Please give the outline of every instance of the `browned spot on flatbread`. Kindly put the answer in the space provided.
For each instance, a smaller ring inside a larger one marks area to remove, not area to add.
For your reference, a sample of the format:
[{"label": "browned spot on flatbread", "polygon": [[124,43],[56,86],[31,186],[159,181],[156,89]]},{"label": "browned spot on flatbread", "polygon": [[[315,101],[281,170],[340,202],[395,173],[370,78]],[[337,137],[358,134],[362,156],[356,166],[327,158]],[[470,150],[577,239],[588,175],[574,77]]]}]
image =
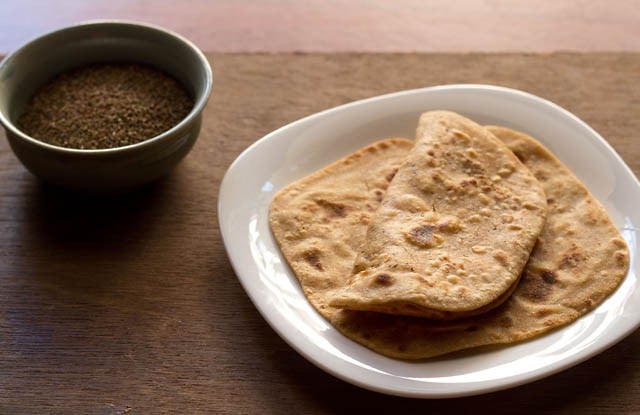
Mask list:
[{"label": "browned spot on flatbread", "polygon": [[437,228],[432,225],[422,225],[411,230],[408,235],[409,240],[416,245],[425,247],[433,244],[433,230]]},{"label": "browned spot on flatbread", "polygon": [[548,284],[552,284],[556,282],[556,276],[554,272],[548,270],[544,270],[541,275],[541,277],[544,282]]},{"label": "browned spot on flatbread", "polygon": [[467,173],[475,176],[480,174],[483,173],[484,169],[481,164],[470,159],[465,159],[463,162],[463,167]]},{"label": "browned spot on flatbread", "polygon": [[622,251],[617,251],[614,255],[614,257],[617,262],[626,266],[627,260],[627,256],[626,252]]},{"label": "browned spot on flatbread", "polygon": [[388,286],[392,284],[393,283],[393,279],[390,275],[383,273],[377,275],[374,280],[376,284],[384,286]]},{"label": "browned spot on flatbread", "polygon": [[539,170],[535,172],[534,176],[535,176],[537,180],[544,182],[544,181],[548,180],[548,176],[547,175],[544,171],[540,170]]},{"label": "browned spot on flatbread", "polygon": [[464,179],[460,182],[460,186],[463,188],[465,188],[469,186],[470,185],[475,186],[477,185],[477,181],[476,179],[472,179],[468,180],[469,179]]},{"label": "browned spot on flatbread", "polygon": [[317,250],[309,250],[311,251],[306,251],[303,253],[303,257],[305,261],[315,268],[320,271],[324,271],[323,265],[320,261],[320,252]]},{"label": "browned spot on flatbread", "polygon": [[346,217],[346,206],[342,204],[338,203],[331,202],[321,199],[315,202],[327,212],[329,217]]},{"label": "browned spot on flatbread", "polygon": [[570,253],[566,253],[562,258],[559,265],[559,269],[571,268],[575,267],[586,258],[580,253],[575,251]]},{"label": "browned spot on flatbread", "polygon": [[384,193],[384,192],[378,189],[374,192],[377,202],[378,201],[382,201]]},{"label": "browned spot on flatbread", "polygon": [[552,308],[546,307],[542,307],[544,308],[537,309],[534,313],[535,316],[541,318],[545,317],[554,313],[554,311]]},{"label": "browned spot on flatbread", "polygon": [[385,177],[388,182],[392,182],[391,181],[395,176],[397,172],[398,169],[397,168],[392,171]]},{"label": "browned spot on flatbread", "polygon": [[553,285],[556,280],[555,272],[548,270],[543,270],[539,272],[532,270],[525,271],[521,285],[522,294],[527,298],[534,301],[544,300],[551,292]]}]

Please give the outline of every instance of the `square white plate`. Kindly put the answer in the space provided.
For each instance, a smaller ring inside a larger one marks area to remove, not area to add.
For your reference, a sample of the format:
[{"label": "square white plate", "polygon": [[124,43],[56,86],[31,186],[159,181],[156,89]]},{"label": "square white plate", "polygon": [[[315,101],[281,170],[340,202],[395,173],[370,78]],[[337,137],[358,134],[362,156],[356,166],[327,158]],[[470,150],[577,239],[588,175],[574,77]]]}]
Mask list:
[{"label": "square white plate", "polygon": [[[611,346],[635,330],[640,323],[640,290],[638,286],[637,239],[640,220],[640,183],[616,152],[591,128],[575,116],[555,104],[527,93],[501,87],[482,85],[450,85],[398,92],[351,103],[315,114],[278,129],[259,140],[242,153],[229,168],[221,184],[218,202],[219,223],[224,243],[237,276],[256,307],[276,332],[297,351],[317,366],[346,381],[376,391],[403,396],[430,398],[465,396],[498,390],[526,383],[560,371],[587,359]],[[305,298],[295,276],[287,265],[269,229],[268,208],[273,195],[282,187],[373,141],[388,137],[413,137],[418,118],[422,112],[437,109],[457,111],[481,124],[496,124],[522,131],[540,140],[581,180],[605,207],[630,248],[630,269],[621,286],[596,309],[569,325],[533,340],[510,346],[416,362],[407,362],[384,357],[344,337],[316,312]]]}]

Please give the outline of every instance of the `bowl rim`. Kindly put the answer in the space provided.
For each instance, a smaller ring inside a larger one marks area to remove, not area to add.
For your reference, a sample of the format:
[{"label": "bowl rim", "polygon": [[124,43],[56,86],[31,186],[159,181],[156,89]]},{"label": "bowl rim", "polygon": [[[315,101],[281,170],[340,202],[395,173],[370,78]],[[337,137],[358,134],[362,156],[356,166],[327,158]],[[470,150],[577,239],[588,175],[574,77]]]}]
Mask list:
[{"label": "bowl rim", "polygon": [[175,125],[159,134],[136,143],[117,147],[101,149],[80,149],[53,145],[34,138],[24,133],[5,115],[4,111],[0,111],[0,123],[16,137],[33,145],[48,151],[54,151],[68,155],[83,155],[110,156],[120,153],[128,152],[148,146],[158,142],[167,140],[177,131],[185,127],[202,112],[208,101],[212,88],[212,69],[204,53],[192,42],[180,34],[157,25],[128,20],[112,19],[89,20],[55,29],[37,36],[26,42],[0,60],[0,70],[8,64],[27,48],[50,37],[55,36],[67,31],[80,30],[98,26],[121,26],[136,27],[145,30],[154,31],[166,36],[173,37],[189,49],[197,57],[205,72],[206,81],[204,89],[188,114]]}]

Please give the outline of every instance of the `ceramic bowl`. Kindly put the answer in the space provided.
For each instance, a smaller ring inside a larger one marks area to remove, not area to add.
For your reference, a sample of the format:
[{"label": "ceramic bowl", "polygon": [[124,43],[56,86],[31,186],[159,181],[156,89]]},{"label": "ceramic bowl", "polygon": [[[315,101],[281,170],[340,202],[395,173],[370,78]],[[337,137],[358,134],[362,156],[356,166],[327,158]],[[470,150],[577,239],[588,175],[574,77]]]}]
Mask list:
[{"label": "ceramic bowl", "polygon": [[[211,90],[212,76],[210,65],[201,51],[189,41],[176,34],[158,27],[138,23],[118,21],[99,21],[80,24],[54,31],[34,39],[9,55],[0,64],[0,121],[4,127],[8,141],[14,153],[27,169],[45,181],[70,189],[93,192],[111,192],[131,189],[161,177],[172,169],[191,149],[199,134],[203,111]],[[30,137],[17,128],[16,121],[30,98],[40,86],[62,72],[88,64],[115,62],[146,64],[166,72],[182,83],[194,101],[194,107],[186,117],[171,129],[140,143],[109,149],[88,150],[67,148],[51,145]]]}]

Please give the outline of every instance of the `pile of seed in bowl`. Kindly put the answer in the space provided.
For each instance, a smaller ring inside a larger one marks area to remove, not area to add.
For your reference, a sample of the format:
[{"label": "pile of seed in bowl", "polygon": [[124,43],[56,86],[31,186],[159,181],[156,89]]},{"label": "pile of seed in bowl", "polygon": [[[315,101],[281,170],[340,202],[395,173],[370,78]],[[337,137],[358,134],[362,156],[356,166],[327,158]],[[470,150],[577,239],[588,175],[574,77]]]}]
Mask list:
[{"label": "pile of seed in bowl", "polygon": [[193,101],[183,86],[177,81],[163,72],[150,66],[135,64],[95,64],[74,69],[58,76],[40,88],[28,102],[17,123],[22,131],[35,139],[57,146],[80,149],[102,149],[119,147],[138,143],[158,135],[174,126],[187,116],[193,107]]}]

